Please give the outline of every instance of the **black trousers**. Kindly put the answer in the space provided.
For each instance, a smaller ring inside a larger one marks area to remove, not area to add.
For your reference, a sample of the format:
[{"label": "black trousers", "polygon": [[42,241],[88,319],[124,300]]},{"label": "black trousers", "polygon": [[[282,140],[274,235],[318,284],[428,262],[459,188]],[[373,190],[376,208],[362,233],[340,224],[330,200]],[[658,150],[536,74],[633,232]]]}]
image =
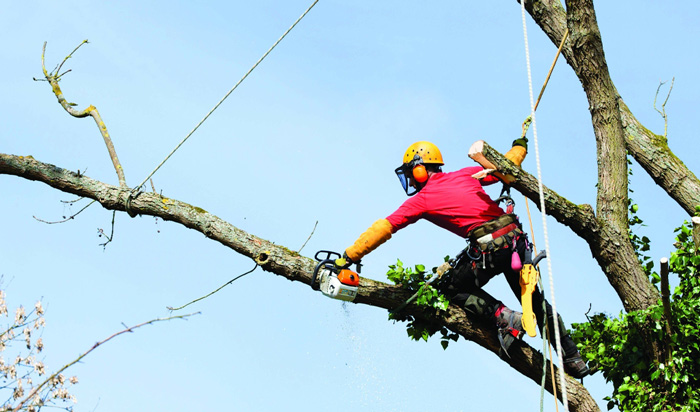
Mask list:
[{"label": "black trousers", "polygon": [[[461,305],[468,311],[478,315],[487,320],[492,319],[501,302],[482,289],[493,277],[503,273],[513,293],[520,302],[521,290],[519,282],[520,276],[519,271],[514,271],[511,267],[511,261],[513,250],[512,244],[497,251],[484,255],[477,259],[462,258],[456,268],[451,269],[446,277],[440,285],[441,292],[450,298],[452,302]],[[553,315],[551,306],[544,298],[539,288],[537,286],[532,296],[533,311],[535,315],[540,332],[543,336],[544,317],[546,312],[549,325],[553,325]],[[521,236],[516,242],[515,248],[523,262],[528,244],[526,236]],[[558,316],[559,325],[562,336],[567,334],[562,318]]]}]

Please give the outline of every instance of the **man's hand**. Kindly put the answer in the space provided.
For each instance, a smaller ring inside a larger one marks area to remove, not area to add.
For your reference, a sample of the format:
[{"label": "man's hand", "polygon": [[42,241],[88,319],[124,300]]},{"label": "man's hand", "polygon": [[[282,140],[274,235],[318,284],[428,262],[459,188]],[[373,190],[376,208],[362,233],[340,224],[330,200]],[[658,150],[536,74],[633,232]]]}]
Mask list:
[{"label": "man's hand", "polygon": [[342,257],[337,259],[336,259],[334,263],[336,267],[341,268],[346,268],[350,266],[354,263],[347,255],[345,252],[344,252]]}]

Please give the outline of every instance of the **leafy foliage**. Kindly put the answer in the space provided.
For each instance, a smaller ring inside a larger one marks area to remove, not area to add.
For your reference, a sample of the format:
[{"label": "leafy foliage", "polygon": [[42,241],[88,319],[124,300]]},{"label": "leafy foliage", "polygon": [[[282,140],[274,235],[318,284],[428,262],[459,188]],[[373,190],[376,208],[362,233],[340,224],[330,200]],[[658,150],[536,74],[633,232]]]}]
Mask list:
[{"label": "leafy foliage", "polygon": [[[608,398],[608,410],[615,406],[624,411],[700,411],[700,310],[700,252],[692,242],[692,227],[686,221],[683,226],[677,229],[676,248],[670,259],[670,271],[679,277],[679,285],[672,294],[670,323],[672,332],[669,337],[665,330],[665,319],[661,302],[645,310],[622,314],[617,319],[604,314],[597,314],[589,318],[589,322],[572,325],[575,331],[573,337],[578,342],[579,348],[588,361],[597,364],[607,380],[613,383],[613,394]],[[642,351],[645,338],[669,343],[671,348],[670,363],[653,359]],[[659,274],[652,273],[653,279],[659,279]]]},{"label": "leafy foliage", "polygon": [[[415,298],[412,303],[438,312],[446,310],[449,305],[449,300],[430,284],[426,284],[427,280],[425,266],[420,264],[413,267],[404,267],[402,260],[397,259],[397,264],[389,266],[387,277],[393,282],[408,290],[415,292]],[[441,332],[441,344],[444,350],[448,347],[450,341],[457,341],[459,335],[449,331],[446,327],[438,325],[411,315],[405,315],[398,311],[389,313],[389,319],[397,321],[407,321],[407,335],[414,340],[422,340],[426,341],[437,332]],[[435,274],[438,268],[432,268],[431,274]],[[450,258],[446,257],[445,262]]]}]

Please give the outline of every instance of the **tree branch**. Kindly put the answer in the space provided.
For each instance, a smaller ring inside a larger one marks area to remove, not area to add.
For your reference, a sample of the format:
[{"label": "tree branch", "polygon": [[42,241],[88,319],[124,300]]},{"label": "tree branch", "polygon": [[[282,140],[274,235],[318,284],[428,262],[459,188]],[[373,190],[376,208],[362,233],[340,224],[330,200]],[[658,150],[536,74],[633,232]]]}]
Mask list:
[{"label": "tree branch", "polygon": [[13,408],[13,412],[16,412],[22,409],[25,404],[29,401],[47,384],[63,372],[80,361],[100,346],[118,336],[128,332],[132,332],[135,329],[158,322],[166,321],[176,319],[185,319],[199,313],[191,313],[191,314],[172,316],[165,318],[157,318],[125,329],[112,335],[105,339],[96,343],[87,351],[82,354],[72,361],[65,365],[38,385],[18,404]]},{"label": "tree branch", "polygon": [[83,110],[77,110],[73,107],[75,103],[69,103],[65,98],[58,83],[63,74],[58,74],[64,63],[84,44],[89,42],[85,40],[73,50],[53,72],[47,72],[45,65],[45,57],[46,41],[42,50],[42,68],[45,78],[51,86],[53,92],[57,98],[60,105],[73,117],[80,118],[91,116],[96,123],[106,145],[118,177],[120,186],[126,187],[125,176],[106,126],[97,109],[91,105]]},{"label": "tree branch", "polygon": [[[134,213],[159,217],[167,221],[175,222],[197,231],[231,249],[254,260],[262,269],[290,280],[309,284],[316,261],[244,231],[198,207],[153,193],[139,192],[131,201],[130,210]],[[0,174],[14,175],[29,180],[39,181],[61,191],[97,200],[106,210],[126,211],[126,202],[130,192],[128,188],[112,186],[55,166],[37,161],[31,157],[0,154]],[[446,312],[439,315],[427,312],[413,305],[404,308],[404,313],[445,326],[452,331],[497,355],[500,346],[493,325],[487,325],[476,319],[470,318],[462,308],[451,305]],[[410,297],[410,292],[399,287],[362,277],[358,295],[354,302],[392,310]],[[519,342],[509,350],[512,357],[505,362],[539,385],[542,374],[543,356],[524,342]],[[599,410],[590,395],[581,384],[568,376],[567,391],[571,411],[595,411]],[[546,388],[552,393],[551,383]]]}]

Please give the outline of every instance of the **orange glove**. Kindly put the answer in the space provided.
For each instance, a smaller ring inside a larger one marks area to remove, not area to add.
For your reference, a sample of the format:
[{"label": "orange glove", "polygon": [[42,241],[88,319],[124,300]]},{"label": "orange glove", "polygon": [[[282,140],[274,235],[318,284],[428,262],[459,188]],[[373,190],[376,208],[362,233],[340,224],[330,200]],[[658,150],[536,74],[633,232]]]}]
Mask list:
[{"label": "orange glove", "polygon": [[527,139],[522,138],[514,141],[512,148],[503,156],[505,157],[517,166],[520,167],[527,153]]},{"label": "orange glove", "polygon": [[391,238],[392,232],[392,227],[390,223],[387,219],[380,219],[375,222],[357,239],[353,245],[346,249],[345,254],[354,262],[358,262],[363,257],[375,249],[387,240]]}]

